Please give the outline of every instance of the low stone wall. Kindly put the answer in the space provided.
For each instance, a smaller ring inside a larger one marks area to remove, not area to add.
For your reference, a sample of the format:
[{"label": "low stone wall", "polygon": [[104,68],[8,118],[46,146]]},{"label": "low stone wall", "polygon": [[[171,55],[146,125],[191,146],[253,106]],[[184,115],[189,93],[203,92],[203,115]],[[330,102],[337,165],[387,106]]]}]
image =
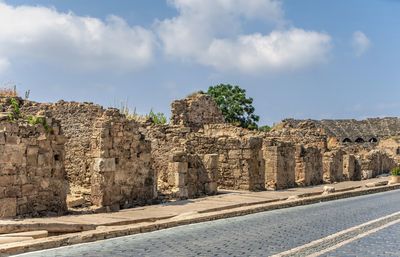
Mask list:
[{"label": "low stone wall", "polygon": [[296,177],[295,180],[297,186],[303,186],[318,185],[323,183],[323,169],[322,154],[320,150],[316,147],[305,147],[301,145],[296,147],[295,156],[296,165],[295,168],[295,173]]},{"label": "low stone wall", "polygon": [[68,186],[64,164],[64,145],[65,139],[61,134],[59,124],[50,118],[47,118],[47,129],[42,125],[30,125],[22,121],[17,121],[13,122],[5,121],[0,121],[0,218],[20,216],[35,216],[52,214],[61,214],[65,212],[67,208],[66,203],[66,198]]},{"label": "low stone wall", "polygon": [[295,148],[292,143],[282,142],[273,140],[271,141],[264,141],[263,154],[265,162],[265,186],[267,189],[278,190],[293,187],[295,186]]},{"label": "low stone wall", "polygon": [[341,150],[331,150],[333,151],[326,152],[324,153],[323,158],[323,179],[325,183],[331,183],[343,181],[343,157],[345,153]]}]

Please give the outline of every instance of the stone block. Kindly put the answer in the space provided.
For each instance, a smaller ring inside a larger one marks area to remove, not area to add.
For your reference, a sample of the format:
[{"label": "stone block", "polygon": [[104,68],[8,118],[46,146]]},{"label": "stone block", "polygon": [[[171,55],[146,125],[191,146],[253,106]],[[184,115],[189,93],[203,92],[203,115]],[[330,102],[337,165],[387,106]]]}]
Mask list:
[{"label": "stone block", "polygon": [[96,158],[94,159],[93,170],[97,172],[102,172],[115,171],[116,169],[116,167],[115,158]]},{"label": "stone block", "polygon": [[11,198],[6,198],[0,199],[0,218],[6,218],[15,217],[17,214],[17,201],[15,197]]}]

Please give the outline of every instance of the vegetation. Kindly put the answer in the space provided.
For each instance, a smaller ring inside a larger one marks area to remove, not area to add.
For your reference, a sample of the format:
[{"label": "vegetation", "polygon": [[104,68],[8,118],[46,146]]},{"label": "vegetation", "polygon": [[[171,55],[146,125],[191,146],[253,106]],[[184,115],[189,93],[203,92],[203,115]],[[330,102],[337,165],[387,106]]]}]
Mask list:
[{"label": "vegetation", "polygon": [[271,129],[271,127],[267,125],[263,125],[265,126],[261,126],[257,129],[260,131],[265,132],[269,132]]},{"label": "vegetation", "polygon": [[241,88],[237,85],[233,86],[229,84],[220,84],[218,85],[209,87],[207,94],[211,96],[214,99],[221,110],[225,118],[226,122],[228,122],[244,128],[253,129],[257,129],[258,127],[257,123],[260,117],[254,114],[255,109],[252,104],[254,99],[246,97],[246,90]]},{"label": "vegetation", "polygon": [[31,115],[27,117],[27,119],[28,123],[33,126],[41,124],[45,129],[48,132],[50,132],[51,128],[48,125],[45,117],[41,116],[31,116]]},{"label": "vegetation", "polygon": [[400,176],[400,167],[397,167],[393,168],[391,172],[392,176]]},{"label": "vegetation", "polygon": [[20,106],[18,100],[15,98],[11,98],[10,102],[11,104],[11,111],[9,115],[8,116],[11,121],[14,121],[20,118]]},{"label": "vegetation", "polygon": [[153,112],[153,110],[151,110],[148,116],[151,120],[152,120],[153,124],[162,125],[167,123],[167,119],[164,113],[159,112],[157,113]]},{"label": "vegetation", "polygon": [[16,97],[18,96],[15,84],[14,86],[10,87],[8,87],[0,88],[0,97]]}]

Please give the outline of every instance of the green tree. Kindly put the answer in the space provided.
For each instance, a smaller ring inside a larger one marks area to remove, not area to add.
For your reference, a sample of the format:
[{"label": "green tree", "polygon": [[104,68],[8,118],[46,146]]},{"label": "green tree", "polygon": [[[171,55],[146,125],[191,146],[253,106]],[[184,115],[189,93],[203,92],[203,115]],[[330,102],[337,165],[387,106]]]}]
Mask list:
[{"label": "green tree", "polygon": [[246,90],[241,88],[238,86],[233,86],[229,84],[220,84],[218,85],[209,87],[207,94],[211,96],[214,99],[221,110],[225,118],[225,121],[236,125],[244,128],[253,129],[257,129],[258,127],[257,123],[260,117],[254,114],[255,109],[252,104],[254,99],[246,97]]}]

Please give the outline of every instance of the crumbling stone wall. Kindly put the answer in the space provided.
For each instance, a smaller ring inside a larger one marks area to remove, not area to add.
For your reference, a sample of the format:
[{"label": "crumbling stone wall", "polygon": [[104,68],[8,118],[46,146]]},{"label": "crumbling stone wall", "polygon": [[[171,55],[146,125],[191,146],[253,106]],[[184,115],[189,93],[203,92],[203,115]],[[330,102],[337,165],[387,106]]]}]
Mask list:
[{"label": "crumbling stone wall", "polygon": [[361,173],[362,179],[372,178],[384,173],[388,173],[393,168],[397,165],[396,161],[385,152],[380,150],[374,150],[364,153],[358,156],[361,168]]},{"label": "crumbling stone wall", "polygon": [[286,142],[282,142],[274,140],[267,141],[267,139],[264,143],[263,152],[265,163],[265,186],[267,189],[278,190],[293,187],[295,186],[295,148],[293,144]]},{"label": "crumbling stone wall", "polygon": [[66,196],[68,187],[64,165],[64,145],[65,139],[61,132],[59,124],[50,118],[47,118],[47,131],[43,125],[29,125],[23,121],[10,122],[7,120],[0,121],[0,218],[20,216],[35,216],[52,213],[57,214],[63,214],[66,210]]},{"label": "crumbling stone wall", "polygon": [[139,131],[139,126],[136,122],[128,120],[115,109],[109,109],[104,112],[103,116],[96,121],[94,125],[95,128],[91,143],[92,154],[91,191],[91,195],[92,203],[98,206],[103,206],[110,207],[114,210],[121,208],[126,208],[151,202],[157,196],[156,189],[156,175],[151,166],[151,146],[149,141],[145,140],[143,135]]},{"label": "crumbling stone wall", "polygon": [[323,179],[325,183],[330,183],[339,182],[343,180],[343,156],[346,153],[339,149],[340,150],[334,150],[327,152],[324,153],[323,158]]},{"label": "crumbling stone wall", "polygon": [[323,171],[322,154],[320,150],[316,147],[305,147],[301,145],[296,146],[295,157],[296,164],[295,168],[295,172],[296,178],[295,177],[296,185],[301,186],[317,185],[322,184],[323,180]]},{"label": "crumbling stone wall", "polygon": [[134,121],[130,121],[116,109],[105,109],[101,106],[90,103],[81,103],[60,101],[54,104],[42,104],[29,101],[25,101],[21,109],[24,114],[35,114],[39,112],[44,112],[59,120],[67,139],[65,146],[66,154],[65,164],[71,191],[84,192],[84,197],[94,205],[115,209],[130,207],[139,204],[148,203],[156,197],[156,180],[155,173],[151,166],[151,157],[150,144],[139,131],[139,124]]},{"label": "crumbling stone wall", "polygon": [[224,118],[221,111],[213,99],[209,96],[201,93],[197,93],[190,96],[181,100],[174,101],[171,106],[172,108],[172,115],[171,120],[173,125],[178,125],[191,128],[195,130],[202,128],[204,124],[224,123]]},{"label": "crumbling stone wall", "polygon": [[65,146],[65,166],[69,182],[75,186],[90,189],[91,179],[91,156],[93,150],[90,145],[94,131],[94,127],[93,124],[101,117],[105,111],[103,107],[89,103],[68,102],[62,101],[55,103],[38,103],[30,101],[24,101],[21,110],[24,114],[36,115],[39,112],[45,112],[53,117],[54,119],[59,120],[65,136],[67,140]]},{"label": "crumbling stone wall", "polygon": [[361,168],[359,162],[354,154],[345,154],[343,157],[343,179],[346,180],[354,181],[361,180]]}]

